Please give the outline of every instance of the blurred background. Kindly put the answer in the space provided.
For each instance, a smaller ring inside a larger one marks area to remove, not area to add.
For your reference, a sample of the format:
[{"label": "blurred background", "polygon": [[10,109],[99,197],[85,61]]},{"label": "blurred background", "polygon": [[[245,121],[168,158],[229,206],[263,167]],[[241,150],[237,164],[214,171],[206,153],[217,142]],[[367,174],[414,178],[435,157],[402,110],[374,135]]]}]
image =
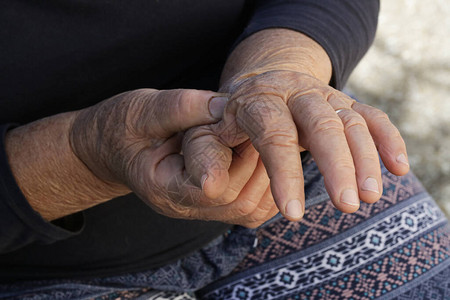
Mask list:
[{"label": "blurred background", "polygon": [[398,127],[406,141],[410,163],[414,172],[449,217],[450,215],[450,1],[446,0],[423,1],[415,0],[382,0],[377,35],[374,44],[350,78],[347,89],[362,101],[379,108],[388,113],[393,123]]}]

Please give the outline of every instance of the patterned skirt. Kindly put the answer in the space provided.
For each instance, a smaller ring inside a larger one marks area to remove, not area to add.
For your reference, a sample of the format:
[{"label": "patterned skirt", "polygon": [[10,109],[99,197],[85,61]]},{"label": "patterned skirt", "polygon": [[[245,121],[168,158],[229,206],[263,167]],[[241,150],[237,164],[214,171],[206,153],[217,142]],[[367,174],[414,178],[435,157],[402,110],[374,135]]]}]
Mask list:
[{"label": "patterned skirt", "polygon": [[238,227],[190,256],[157,270],[87,281],[66,280],[62,281],[31,282],[0,287],[0,298],[23,299],[190,299],[258,299],[433,299],[450,299],[450,226],[445,216],[412,173],[398,178],[382,168],[384,192],[380,200],[374,204],[363,204],[355,214],[344,214],[333,207],[324,188],[323,179],[311,157],[304,157],[303,162],[305,180],[306,212],[302,222],[290,222],[278,216],[256,230]]},{"label": "patterned skirt", "polygon": [[402,177],[393,176],[384,168],[383,173],[384,192],[380,201],[374,204],[362,204],[359,210],[352,214],[344,214],[334,208],[324,193],[311,198],[304,219],[296,224],[282,219],[258,231],[259,246],[255,247],[229,276],[202,289],[199,293],[201,299],[413,299],[450,299],[450,228],[445,216],[412,173]]}]

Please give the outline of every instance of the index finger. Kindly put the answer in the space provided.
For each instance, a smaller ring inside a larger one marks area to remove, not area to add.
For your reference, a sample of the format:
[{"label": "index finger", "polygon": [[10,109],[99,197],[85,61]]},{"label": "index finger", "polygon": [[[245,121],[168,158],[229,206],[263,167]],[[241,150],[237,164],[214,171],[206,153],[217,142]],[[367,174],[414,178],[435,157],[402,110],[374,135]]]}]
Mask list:
[{"label": "index finger", "polygon": [[270,181],[270,186],[277,206],[281,213],[288,219],[294,221],[300,220],[304,213],[304,185],[300,154],[296,127],[289,110],[284,101],[279,97],[268,95],[255,95],[250,99],[246,99],[246,101],[233,101],[230,107],[231,110],[236,109],[236,121],[241,128],[248,134],[255,148],[260,154],[262,160],[266,168]]}]

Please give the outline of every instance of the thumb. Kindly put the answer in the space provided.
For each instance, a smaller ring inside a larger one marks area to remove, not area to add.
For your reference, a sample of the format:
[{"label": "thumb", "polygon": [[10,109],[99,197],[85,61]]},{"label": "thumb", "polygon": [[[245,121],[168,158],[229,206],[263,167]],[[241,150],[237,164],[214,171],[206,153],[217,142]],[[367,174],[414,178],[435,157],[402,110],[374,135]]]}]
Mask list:
[{"label": "thumb", "polygon": [[158,137],[168,137],[178,132],[183,131],[195,126],[210,124],[219,121],[222,117],[224,109],[228,100],[228,95],[209,91],[186,89],[177,89],[175,90],[164,90],[151,93],[151,97],[146,99],[146,102],[150,99],[150,103],[143,103],[144,108],[141,114],[144,122],[140,122],[145,128],[147,133],[152,133]]}]

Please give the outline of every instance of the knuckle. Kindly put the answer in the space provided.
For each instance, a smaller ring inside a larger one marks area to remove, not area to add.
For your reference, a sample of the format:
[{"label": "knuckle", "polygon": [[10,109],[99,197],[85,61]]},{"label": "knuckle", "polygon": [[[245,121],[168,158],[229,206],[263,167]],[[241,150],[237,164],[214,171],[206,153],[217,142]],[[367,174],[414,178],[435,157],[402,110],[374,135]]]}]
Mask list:
[{"label": "knuckle", "polygon": [[321,120],[314,120],[312,126],[306,131],[302,131],[302,143],[307,147],[312,149],[316,145],[320,145],[323,141],[329,137],[335,136],[344,135],[344,126],[339,118],[317,117]]},{"label": "knuckle", "polygon": [[241,192],[241,188],[240,186],[236,186],[232,184],[230,184],[227,189],[227,190],[226,194],[224,198],[225,203],[230,203],[239,196],[240,192]]},{"label": "knuckle", "polygon": [[133,95],[135,97],[144,97],[149,95],[153,95],[154,94],[156,90],[152,89],[144,88],[140,88],[142,89],[137,89],[130,92],[130,95]]},{"label": "knuckle", "polygon": [[[378,163],[378,156],[376,150],[368,149],[361,153],[359,155],[359,160],[367,161],[371,163],[374,162]],[[372,148],[374,147],[369,147]]]},{"label": "knuckle", "polygon": [[352,159],[341,157],[330,162],[325,173],[329,173],[331,169],[332,170],[339,170],[339,174],[340,173],[344,174],[346,171],[352,174],[356,173],[355,172],[355,167]]},{"label": "knuckle", "polygon": [[166,115],[170,116],[171,120],[187,120],[188,117],[194,115],[199,110],[198,103],[197,99],[199,99],[200,92],[196,90],[188,89],[174,89],[176,90],[161,91],[165,93],[163,94],[167,99],[158,104],[161,105],[161,109]]},{"label": "knuckle", "polygon": [[402,140],[402,137],[399,130],[396,127],[392,126],[387,135],[387,138],[391,140],[400,139]]},{"label": "knuckle", "polygon": [[257,146],[257,148],[261,148],[269,145],[273,146],[284,147],[298,147],[298,136],[294,128],[289,127],[285,128],[280,128],[265,130],[261,135],[256,137],[254,141]]},{"label": "knuckle", "polygon": [[250,219],[251,220],[254,222],[264,222],[268,215],[272,209],[272,206],[268,207],[257,207],[253,213],[251,214]]},{"label": "knuckle", "polygon": [[354,127],[357,128],[361,128],[366,129],[367,127],[367,125],[363,117],[358,114],[353,112],[349,112],[342,116],[342,123],[344,124],[344,128],[348,130],[349,129]]},{"label": "knuckle", "polygon": [[129,104],[127,113],[130,115],[130,120],[142,119],[143,118],[148,119],[148,115],[147,117],[144,112],[148,111],[153,112],[156,108],[154,101],[154,95],[160,92],[155,90],[149,89],[138,89],[132,91],[123,93],[118,96],[125,101],[121,102],[124,104],[126,102]]},{"label": "knuckle", "polygon": [[253,213],[248,216],[245,217],[245,221],[246,225],[243,225],[250,228],[254,228],[258,227],[268,220],[272,218],[278,211],[278,210],[275,204],[273,203],[270,207],[262,209],[257,208]]},{"label": "knuckle", "polygon": [[387,122],[391,123],[390,122],[389,116],[383,111],[379,109],[375,108],[374,108],[369,112],[369,116],[374,120],[376,121]]},{"label": "knuckle", "polygon": [[[228,169],[231,163],[231,150],[227,149],[226,148],[226,152],[215,149],[210,143],[201,145],[200,145],[194,149],[192,149],[184,155],[191,164],[195,164],[190,166],[203,171],[209,170],[214,173],[218,175],[222,172],[227,172]],[[230,190],[237,193],[237,188],[231,187],[230,186]],[[214,181],[215,177],[212,175],[210,180]]]},{"label": "knuckle", "polygon": [[177,94],[178,101],[184,101],[188,102],[192,101],[198,97],[198,91],[190,89],[176,89],[175,91]]},{"label": "knuckle", "polygon": [[182,89],[176,91],[179,91],[173,99],[173,103],[171,103],[170,108],[170,115],[179,120],[181,119],[181,120],[185,119],[187,115],[191,115],[192,112],[195,108],[192,101],[194,98],[193,94],[191,90],[180,90]]},{"label": "knuckle", "polygon": [[143,89],[137,89],[126,93],[127,98],[136,105],[141,106],[139,105],[144,104],[148,105],[149,103],[153,105],[154,104],[155,96],[156,94],[156,97],[162,92],[154,89],[145,88],[141,88]]},{"label": "knuckle", "polygon": [[303,179],[302,172],[298,169],[294,167],[293,168],[280,170],[275,170],[275,174],[276,173],[286,180],[294,180],[298,182],[301,182]]},{"label": "knuckle", "polygon": [[[258,125],[264,127],[280,123],[280,120],[284,119],[283,115],[285,112],[285,103],[281,100],[277,101],[274,99],[265,99],[258,95],[258,96],[253,99],[246,100],[238,111],[236,117],[238,122],[248,126],[253,126]],[[263,97],[272,97],[274,96],[267,95]]]},{"label": "knuckle", "polygon": [[[193,127],[184,132],[183,137],[183,148],[191,146],[196,142],[202,142],[203,144],[203,139],[208,139],[209,136],[212,135],[211,128],[207,125],[203,125],[199,126]],[[215,148],[214,143],[210,141],[203,150],[206,151],[212,149],[210,148]]]},{"label": "knuckle", "polygon": [[312,118],[310,123],[312,128],[311,130],[310,130],[313,135],[321,134],[331,132],[329,133],[342,132],[344,131],[344,126],[340,118],[336,117],[323,116],[319,115]]},{"label": "knuckle", "polygon": [[247,216],[252,213],[255,209],[256,208],[256,204],[251,201],[242,201],[242,205],[239,205],[236,209],[236,215],[239,217]]}]

